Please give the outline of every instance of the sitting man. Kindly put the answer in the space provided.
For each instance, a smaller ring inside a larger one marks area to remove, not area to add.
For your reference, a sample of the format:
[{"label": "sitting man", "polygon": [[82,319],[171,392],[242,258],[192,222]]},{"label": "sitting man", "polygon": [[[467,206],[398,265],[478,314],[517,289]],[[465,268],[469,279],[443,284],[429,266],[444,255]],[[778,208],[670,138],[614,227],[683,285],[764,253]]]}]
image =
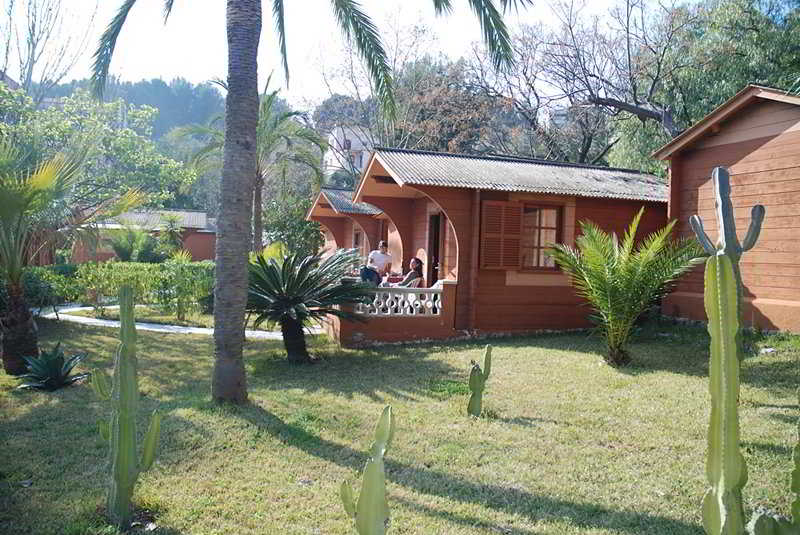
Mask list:
[{"label": "sitting man", "polygon": [[362,267],[360,274],[363,282],[370,282],[376,286],[380,284],[385,274],[389,273],[391,266],[392,258],[388,251],[388,245],[386,241],[381,240],[378,245],[378,250],[374,250],[369,253],[366,266]]}]

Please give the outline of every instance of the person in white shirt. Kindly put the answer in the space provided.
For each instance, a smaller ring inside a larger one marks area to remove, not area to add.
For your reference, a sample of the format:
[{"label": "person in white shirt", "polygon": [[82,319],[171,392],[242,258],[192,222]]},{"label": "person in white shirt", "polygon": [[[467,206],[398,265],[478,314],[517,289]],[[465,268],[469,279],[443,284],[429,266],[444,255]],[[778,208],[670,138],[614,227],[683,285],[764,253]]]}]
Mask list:
[{"label": "person in white shirt", "polygon": [[392,262],[392,258],[388,251],[388,245],[386,241],[381,240],[378,245],[378,249],[369,253],[366,265],[361,270],[361,279],[365,282],[370,282],[377,286],[381,283],[384,275],[390,272]]}]

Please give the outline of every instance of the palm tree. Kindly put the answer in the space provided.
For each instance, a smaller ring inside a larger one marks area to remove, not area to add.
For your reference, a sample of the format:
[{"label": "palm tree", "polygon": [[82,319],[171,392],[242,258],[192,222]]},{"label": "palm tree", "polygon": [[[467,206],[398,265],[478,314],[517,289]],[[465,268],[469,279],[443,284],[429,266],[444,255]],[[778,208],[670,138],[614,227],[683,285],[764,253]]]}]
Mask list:
[{"label": "palm tree", "polygon": [[674,220],[660,230],[649,235],[635,249],[635,238],[639,222],[644,212],[643,207],[634,218],[620,243],[616,234],[607,233],[588,220],[580,223],[582,233],[576,240],[577,249],[560,243],[548,251],[559,266],[569,274],[578,294],[585,298],[596,314],[592,317],[606,341],[608,352],[606,360],[612,367],[628,364],[631,360],[626,348],[636,320],[647,308],[668,292],[670,283],[701,261],[702,250],[694,237],[672,240],[671,233],[675,224]]},{"label": "palm tree", "polygon": [[[244,313],[247,296],[247,256],[250,239],[249,227],[257,156],[256,134],[258,113],[257,54],[262,24],[261,0],[227,0],[226,23],[228,46],[228,66],[224,154],[216,247],[215,322],[215,365],[212,380],[212,395],[214,399],[242,403],[247,400],[246,379],[242,356],[244,337]],[[330,0],[338,24],[345,37],[353,40],[371,76],[374,88],[388,117],[394,117],[391,71],[377,28],[356,0]],[[492,59],[497,68],[512,62],[511,42],[501,14],[493,0],[467,0],[477,16]],[[94,59],[92,81],[96,93],[102,95],[117,39],[136,0],[124,0],[101,38]],[[284,8],[284,0],[272,0],[272,12],[287,82],[289,75]],[[432,0],[437,15],[452,11],[452,0]],[[499,0],[503,10],[530,4],[533,0]],[[164,0],[165,21],[170,13],[175,0]]]},{"label": "palm tree", "polygon": [[6,372],[13,375],[24,374],[27,370],[24,357],[39,357],[37,329],[24,297],[22,281],[24,271],[33,257],[53,240],[54,234],[48,231],[59,226],[64,221],[70,205],[65,201],[76,178],[86,152],[81,152],[72,157],[58,155],[50,160],[38,163],[34,154],[24,152],[3,137],[0,141],[0,281],[6,286],[8,301],[4,316],[0,320],[0,340],[3,366]]},{"label": "palm tree", "polygon": [[351,320],[360,318],[351,312],[340,309],[338,305],[352,305],[364,302],[372,296],[373,286],[362,283],[341,283],[342,278],[355,269],[361,258],[356,251],[349,250],[332,255],[323,261],[320,255],[310,256],[290,255],[280,259],[270,258],[263,254],[257,256],[250,264],[249,295],[247,310],[257,315],[253,324],[257,327],[265,322],[280,325],[288,360],[294,363],[310,363],[311,359],[308,353],[305,339],[304,328],[311,321],[322,322],[329,314]]},{"label": "palm tree", "polygon": [[[328,144],[312,129],[295,120],[303,114],[297,111],[280,111],[279,91],[269,91],[269,78],[264,91],[260,99],[258,123],[256,134],[257,146],[256,174],[254,178],[252,225],[253,230],[252,251],[259,252],[263,247],[263,204],[262,197],[263,189],[270,176],[281,172],[289,163],[299,163],[311,169],[315,177],[315,190],[320,188],[323,178],[323,171],[321,165],[321,155],[311,148],[316,147],[323,154]],[[191,125],[178,129],[178,135],[186,137],[199,137],[205,140],[205,144],[196,151],[192,158],[194,164],[202,168],[207,168],[208,160],[216,161],[214,157],[224,148],[224,131],[218,126],[223,118],[215,116],[207,126]],[[227,84],[218,80],[219,85],[227,90]]]}]

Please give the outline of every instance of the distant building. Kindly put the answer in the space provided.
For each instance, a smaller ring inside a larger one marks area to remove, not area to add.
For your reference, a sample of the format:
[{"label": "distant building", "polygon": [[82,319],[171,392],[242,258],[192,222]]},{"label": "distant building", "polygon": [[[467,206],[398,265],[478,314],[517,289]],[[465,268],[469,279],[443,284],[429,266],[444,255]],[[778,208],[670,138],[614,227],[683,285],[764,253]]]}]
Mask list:
[{"label": "distant building", "polygon": [[340,126],[334,128],[328,136],[328,149],[324,156],[323,161],[325,176],[330,177],[338,171],[345,171],[358,175],[366,167],[372,147],[372,140],[369,131],[360,127]]},{"label": "distant building", "polygon": [[8,76],[5,71],[0,71],[0,81],[13,90],[18,90],[22,88],[20,84]]},{"label": "distant building", "polygon": [[[193,260],[213,260],[215,255],[216,225],[216,219],[207,217],[206,213],[201,211],[181,210],[153,210],[144,211],[127,212],[108,220],[98,223],[97,227],[102,237],[112,231],[128,227],[144,230],[156,235],[163,229],[168,217],[176,217],[181,230],[182,248],[190,253]],[[92,251],[90,246],[78,240],[73,247],[73,262],[80,263],[92,260],[105,261],[114,257],[113,251],[103,242],[97,251]]]}]

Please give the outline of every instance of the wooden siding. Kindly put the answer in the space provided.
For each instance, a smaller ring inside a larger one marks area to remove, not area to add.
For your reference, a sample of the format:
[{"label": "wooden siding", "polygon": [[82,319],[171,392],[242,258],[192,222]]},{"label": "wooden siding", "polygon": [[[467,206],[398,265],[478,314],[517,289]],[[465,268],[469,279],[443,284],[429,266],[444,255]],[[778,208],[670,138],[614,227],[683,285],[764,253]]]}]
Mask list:
[{"label": "wooden siding", "polygon": [[[718,134],[702,139],[673,156],[671,162],[671,214],[679,220],[678,229],[682,235],[692,235],[687,218],[696,213],[703,218],[707,233],[716,241],[717,229],[711,173],[715,166],[726,166],[731,174],[732,196],[738,234],[743,237],[750,220],[750,210],[754,204],[763,204],[766,208],[766,217],[757,247],[743,256],[741,267],[745,296],[744,321],[764,328],[800,331],[800,243],[790,238],[800,229],[800,107],[778,102],[764,102],[751,105],[737,114],[737,118],[722,125]],[[663,308],[665,314],[704,320],[702,266],[682,279],[673,294],[666,299]]]}]

